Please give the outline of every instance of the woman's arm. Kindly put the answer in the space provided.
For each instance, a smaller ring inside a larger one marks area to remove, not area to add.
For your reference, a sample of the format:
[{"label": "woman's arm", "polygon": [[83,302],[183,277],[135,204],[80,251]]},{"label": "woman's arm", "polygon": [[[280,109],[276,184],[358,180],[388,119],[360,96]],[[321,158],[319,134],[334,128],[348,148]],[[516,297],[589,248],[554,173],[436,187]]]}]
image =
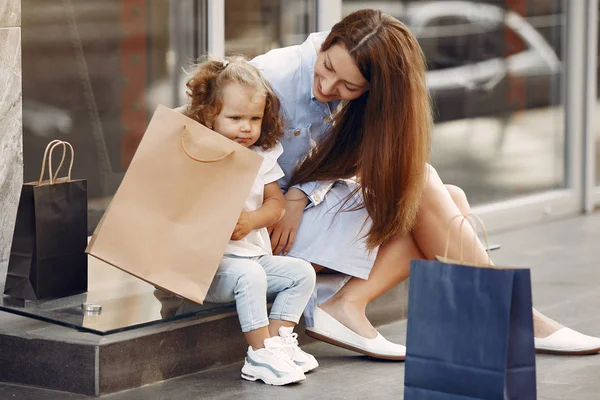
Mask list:
[{"label": "woman's arm", "polygon": [[273,225],[279,221],[283,216],[285,212],[285,200],[277,181],[265,185],[264,191],[264,200],[262,206],[256,210],[250,212],[243,210],[239,218],[231,238],[233,240],[239,240],[247,236],[250,231]]},{"label": "woman's arm", "polygon": [[271,245],[275,255],[284,254],[288,254],[292,247],[295,240],[296,234],[302,218],[304,210],[309,203],[309,199],[305,193],[299,189],[293,187],[288,190],[285,196],[285,213],[282,219],[268,228],[271,239]]}]

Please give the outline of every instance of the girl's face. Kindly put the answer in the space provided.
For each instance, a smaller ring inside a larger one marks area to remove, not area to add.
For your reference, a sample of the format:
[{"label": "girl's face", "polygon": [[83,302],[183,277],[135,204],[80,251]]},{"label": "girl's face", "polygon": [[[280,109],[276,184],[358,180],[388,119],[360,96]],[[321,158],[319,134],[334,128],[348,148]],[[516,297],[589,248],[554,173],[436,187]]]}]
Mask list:
[{"label": "girl's face", "polygon": [[337,44],[332,46],[327,50],[319,53],[314,70],[314,76],[313,93],[317,100],[321,102],[328,102],[336,100],[353,100],[359,97],[369,89],[369,84],[363,76],[349,53],[343,46]]},{"label": "girl's face", "polygon": [[266,104],[266,96],[262,93],[257,91],[249,86],[235,83],[230,83],[223,90],[223,103],[221,111],[214,119],[211,129],[224,136],[246,147],[253,145],[259,138],[261,133],[263,116]]}]

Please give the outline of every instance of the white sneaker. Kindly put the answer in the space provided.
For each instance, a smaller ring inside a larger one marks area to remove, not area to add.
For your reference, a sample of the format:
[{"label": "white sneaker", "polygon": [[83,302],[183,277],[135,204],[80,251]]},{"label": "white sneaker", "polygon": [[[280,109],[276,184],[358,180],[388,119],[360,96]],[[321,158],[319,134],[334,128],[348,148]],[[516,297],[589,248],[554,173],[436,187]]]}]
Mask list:
[{"label": "white sneaker", "polygon": [[249,346],[244,365],[241,372],[241,378],[251,381],[262,380],[264,383],[272,385],[284,385],[305,380],[305,376],[301,368],[294,363],[290,358],[285,348],[285,344],[282,338],[278,337],[273,337],[264,340],[265,348],[254,350]]},{"label": "white sneaker", "polygon": [[317,368],[319,365],[315,357],[305,352],[299,347],[297,338],[298,334],[293,332],[293,327],[282,327],[279,328],[279,335],[284,341],[286,350],[294,363],[302,369],[304,374]]}]

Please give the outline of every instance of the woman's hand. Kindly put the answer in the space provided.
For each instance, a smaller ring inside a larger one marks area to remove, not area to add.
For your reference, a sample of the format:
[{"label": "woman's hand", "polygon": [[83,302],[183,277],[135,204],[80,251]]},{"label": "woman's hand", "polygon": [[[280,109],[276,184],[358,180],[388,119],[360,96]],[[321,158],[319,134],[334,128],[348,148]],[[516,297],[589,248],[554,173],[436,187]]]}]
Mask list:
[{"label": "woman's hand", "polygon": [[252,218],[252,212],[250,212],[243,210],[237,222],[233,234],[232,232],[231,240],[240,240],[247,236],[254,228]]},{"label": "woman's hand", "polygon": [[300,190],[295,188],[290,188],[285,196],[286,201],[285,206],[285,213],[282,219],[268,228],[271,239],[271,244],[274,256],[282,254],[287,255],[293,246],[298,228],[300,224],[304,210],[309,201],[305,193]]}]

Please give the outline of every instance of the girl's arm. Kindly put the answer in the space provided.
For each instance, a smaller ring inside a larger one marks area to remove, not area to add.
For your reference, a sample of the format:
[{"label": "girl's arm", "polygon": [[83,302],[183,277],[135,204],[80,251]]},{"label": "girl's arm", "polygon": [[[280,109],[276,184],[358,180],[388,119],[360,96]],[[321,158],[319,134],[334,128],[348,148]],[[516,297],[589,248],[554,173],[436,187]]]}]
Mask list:
[{"label": "girl's arm", "polygon": [[233,240],[239,240],[247,236],[250,231],[273,225],[281,219],[285,212],[285,200],[277,181],[274,181],[264,186],[264,198],[262,206],[258,209],[252,212],[242,211],[231,238]]},{"label": "girl's arm", "polygon": [[279,221],[283,216],[285,212],[285,200],[277,180],[266,185],[264,189],[264,198],[263,205],[258,209],[252,212],[251,217],[253,229],[257,229],[270,226]]}]

